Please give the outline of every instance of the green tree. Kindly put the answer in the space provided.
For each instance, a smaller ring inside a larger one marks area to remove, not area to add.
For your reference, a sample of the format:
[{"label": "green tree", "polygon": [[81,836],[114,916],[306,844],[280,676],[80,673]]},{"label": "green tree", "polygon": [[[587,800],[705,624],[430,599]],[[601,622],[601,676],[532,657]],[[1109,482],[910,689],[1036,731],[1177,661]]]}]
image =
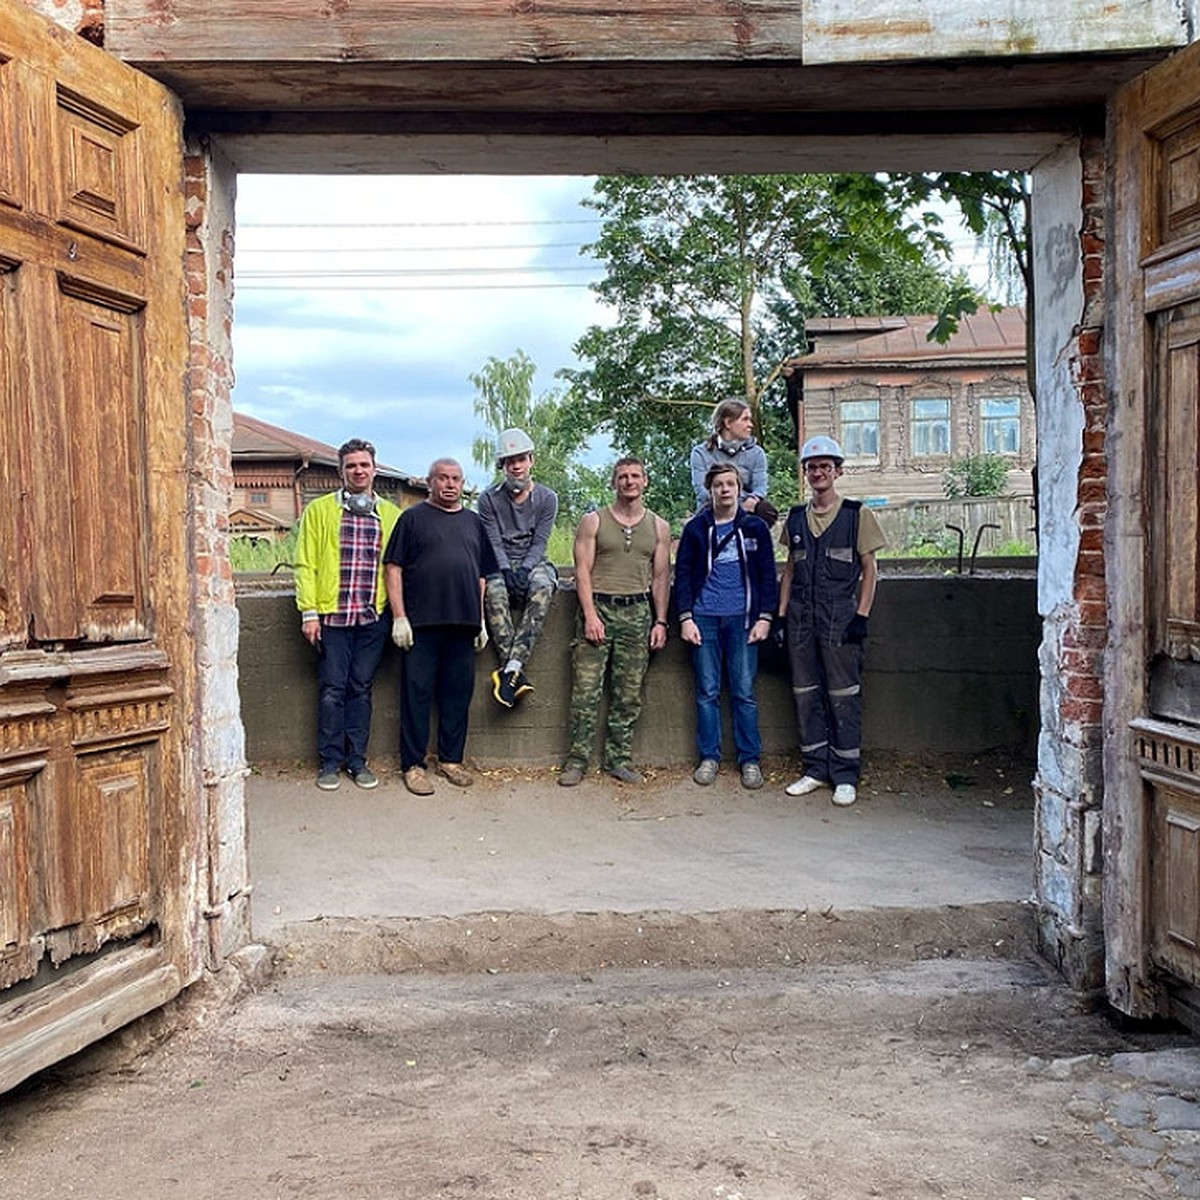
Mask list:
[{"label": "green tree", "polygon": [[[1031,196],[1029,176],[1019,172],[992,171],[929,173],[891,177],[894,194],[918,209],[934,200],[958,208],[966,225],[987,251],[990,273],[999,303],[1024,304],[1032,313],[1033,284],[1030,223]],[[957,290],[939,311],[939,320],[930,334],[930,339],[945,343],[957,328],[961,316],[977,311],[980,299],[965,288]],[[920,219],[925,224],[936,224],[941,218],[935,209],[923,209]]]},{"label": "green tree", "polygon": [[579,425],[572,410],[565,406],[562,389],[552,389],[535,398],[532,390],[537,367],[524,351],[519,349],[507,359],[489,358],[479,372],[468,376],[477,393],[474,403],[475,415],[484,422],[485,430],[472,444],[472,460],[491,475],[497,474],[496,458],[499,434],[507,428],[521,428],[529,435],[535,446],[534,477],[555,491],[559,498],[559,523],[573,525],[588,505],[602,500],[607,477],[576,461],[587,441],[588,431]]},{"label": "green tree", "polygon": [[1006,489],[1009,464],[1003,456],[994,454],[984,454],[956,460],[943,474],[943,490],[946,496],[952,498],[975,496],[985,497],[1002,495]]},{"label": "green tree", "polygon": [[[951,293],[952,282],[934,261],[950,247],[936,225],[908,215],[909,198],[883,177],[856,175],[600,177],[587,204],[601,214],[601,233],[588,250],[605,265],[605,276],[593,289],[614,310],[614,323],[590,327],[574,347],[585,367],[561,373],[571,384],[570,406],[589,430],[606,432],[621,450],[641,454],[650,469],[649,505],[669,517],[677,518],[693,506],[687,461],[689,447],[704,435],[714,405],[728,395],[744,396],[754,413],[757,432],[776,464],[794,461],[793,433],[780,386],[773,389],[784,359],[803,350],[805,318],[824,312],[840,315],[938,310]],[[786,502],[793,473],[774,467],[772,494]]]}]

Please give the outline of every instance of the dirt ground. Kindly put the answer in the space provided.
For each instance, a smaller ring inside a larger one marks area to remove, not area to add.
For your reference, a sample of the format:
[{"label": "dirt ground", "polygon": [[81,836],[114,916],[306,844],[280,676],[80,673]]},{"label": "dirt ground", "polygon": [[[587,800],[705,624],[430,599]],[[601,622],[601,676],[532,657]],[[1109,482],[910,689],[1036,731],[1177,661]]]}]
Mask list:
[{"label": "dirt ground", "polygon": [[[329,1200],[702,1200],[925,1200],[1133,1200],[1180,1195],[1171,1180],[1098,1135],[1096,1088],[1118,1095],[1137,1086],[1109,1066],[1115,1052],[1195,1045],[1181,1031],[1122,1027],[1082,1005],[1031,951],[1029,906],[1008,902],[860,912],[493,913],[408,920],[326,919],[281,932],[274,967],[250,993],[204,983],[180,1003],[0,1098],[0,1200],[79,1196],[92,1200],[320,1197]],[[996,803],[1014,803],[1006,777],[996,787]]]},{"label": "dirt ground", "polygon": [[950,946],[937,958],[733,969],[628,967],[576,972],[337,974],[314,964],[281,971],[264,988],[231,1004],[193,996],[181,1031],[148,1048],[135,1034],[38,1076],[0,1102],[0,1196],[7,1200],[76,1195],[94,1200],[322,1197],[331,1200],[626,1198],[757,1200],[921,1200],[1117,1200],[1176,1195],[1165,1177],[1129,1163],[1076,1114],[1082,1089],[1109,1076],[1109,1054],[1192,1043],[1177,1032],[1126,1031],[1082,1007],[1034,958],[1008,941],[1010,922],[996,927],[1005,957],[959,957]]}]

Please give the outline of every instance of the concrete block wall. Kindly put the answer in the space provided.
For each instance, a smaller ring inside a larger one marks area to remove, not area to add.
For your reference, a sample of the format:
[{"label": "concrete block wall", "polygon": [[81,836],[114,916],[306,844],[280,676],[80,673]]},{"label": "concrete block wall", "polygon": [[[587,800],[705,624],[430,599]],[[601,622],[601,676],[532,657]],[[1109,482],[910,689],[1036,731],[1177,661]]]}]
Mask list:
[{"label": "concrete block wall", "polygon": [[[974,753],[1002,749],[1032,756],[1037,734],[1039,624],[1032,578],[947,577],[882,579],[871,623],[865,686],[864,749]],[[294,602],[289,594],[243,594],[238,601],[241,618],[239,682],[249,761],[315,767],[316,655],[301,637]],[[478,766],[557,766],[565,753],[570,686],[570,645],[577,608],[572,590],[556,595],[545,629],[527,670],[536,691],[510,712],[494,703],[489,677],[497,662],[490,648],[479,655],[467,754]],[[667,647],[654,657],[647,679],[644,711],[635,739],[634,760],[644,765],[687,765],[695,760],[693,679],[689,656],[674,627]],[[774,652],[763,652],[758,689],[761,731],[767,756],[794,755],[795,723],[785,665]],[[379,766],[394,766],[400,724],[397,700],[399,653],[389,647],[376,684],[371,756]]]}]

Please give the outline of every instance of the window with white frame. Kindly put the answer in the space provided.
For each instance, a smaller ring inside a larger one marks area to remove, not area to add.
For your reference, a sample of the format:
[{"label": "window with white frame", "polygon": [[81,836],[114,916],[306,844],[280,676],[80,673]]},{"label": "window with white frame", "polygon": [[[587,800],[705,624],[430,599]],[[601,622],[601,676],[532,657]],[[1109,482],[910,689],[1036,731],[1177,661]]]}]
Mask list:
[{"label": "window with white frame", "polygon": [[842,448],[847,457],[877,458],[879,454],[879,400],[856,400],[840,402],[840,423]]},{"label": "window with white frame", "polygon": [[1016,397],[984,398],[981,405],[982,451],[987,454],[1008,455],[1018,455],[1020,447],[1020,400]]},{"label": "window with white frame", "polygon": [[911,400],[911,452],[915,457],[944,456],[950,454],[950,399],[925,398]]},{"label": "window with white frame", "polygon": [[269,501],[269,497],[267,491],[258,490],[249,492],[249,503],[253,506],[263,506],[267,505]]}]

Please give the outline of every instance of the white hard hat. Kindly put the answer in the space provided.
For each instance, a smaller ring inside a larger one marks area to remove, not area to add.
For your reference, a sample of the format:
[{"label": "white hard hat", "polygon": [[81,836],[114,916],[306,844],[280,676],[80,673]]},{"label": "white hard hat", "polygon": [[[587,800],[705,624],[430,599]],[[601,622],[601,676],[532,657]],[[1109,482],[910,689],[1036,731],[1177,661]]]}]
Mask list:
[{"label": "white hard hat", "polygon": [[505,459],[534,452],[534,445],[530,437],[522,430],[515,427],[502,431],[498,439],[497,459],[498,465],[502,466]]},{"label": "white hard hat", "polygon": [[820,434],[810,438],[804,443],[800,453],[800,460],[802,464],[811,458],[831,458],[840,466],[844,459],[844,454],[838,442],[828,435]]}]

